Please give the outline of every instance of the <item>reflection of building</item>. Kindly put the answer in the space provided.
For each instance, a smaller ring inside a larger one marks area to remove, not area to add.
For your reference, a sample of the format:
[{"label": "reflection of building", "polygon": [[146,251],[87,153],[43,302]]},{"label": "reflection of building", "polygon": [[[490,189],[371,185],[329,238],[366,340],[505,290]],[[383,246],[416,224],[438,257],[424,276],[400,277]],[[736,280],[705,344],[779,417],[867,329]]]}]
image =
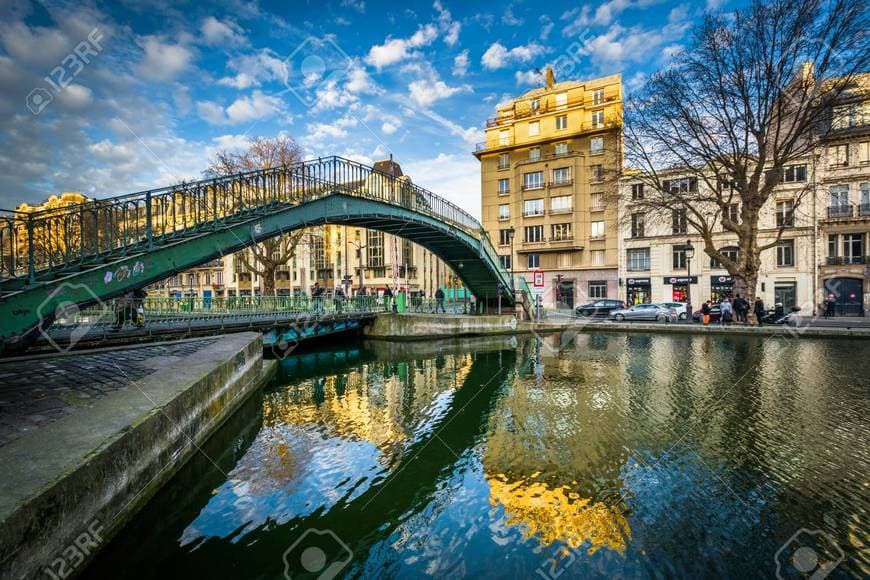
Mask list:
[{"label": "reflection of building", "polygon": [[585,82],[555,82],[549,74],[547,85],[530,91],[498,108],[496,117],[487,121],[486,142],[479,145],[475,153],[481,164],[483,224],[497,248],[504,266],[531,279],[531,272],[539,269],[545,272],[545,305],[554,306],[557,300],[569,306],[585,301],[589,297],[615,297],[617,290],[617,265],[616,206],[606,201],[615,194],[616,174],[621,162],[621,132],[622,106],[621,77],[616,75]]}]

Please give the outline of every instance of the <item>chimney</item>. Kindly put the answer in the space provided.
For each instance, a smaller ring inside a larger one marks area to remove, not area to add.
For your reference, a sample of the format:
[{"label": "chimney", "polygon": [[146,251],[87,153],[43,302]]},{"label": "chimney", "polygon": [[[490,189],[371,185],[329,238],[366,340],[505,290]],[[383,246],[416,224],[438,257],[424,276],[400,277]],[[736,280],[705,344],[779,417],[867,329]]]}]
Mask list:
[{"label": "chimney", "polygon": [[548,89],[552,89],[555,83],[555,78],[554,73],[551,66],[547,65],[545,73],[546,87]]}]

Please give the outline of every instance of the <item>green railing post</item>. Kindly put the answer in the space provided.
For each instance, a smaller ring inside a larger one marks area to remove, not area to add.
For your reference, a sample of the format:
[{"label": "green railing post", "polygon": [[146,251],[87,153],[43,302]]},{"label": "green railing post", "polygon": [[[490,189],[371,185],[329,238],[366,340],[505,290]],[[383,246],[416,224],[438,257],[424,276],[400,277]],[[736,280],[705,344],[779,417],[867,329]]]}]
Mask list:
[{"label": "green railing post", "polygon": [[35,267],[34,244],[34,229],[33,216],[28,214],[27,232],[28,238],[27,242],[28,248],[28,278],[31,285],[35,283]]},{"label": "green railing post", "polygon": [[147,246],[149,250],[153,248],[153,226],[152,222],[151,191],[145,193],[146,213],[146,234]]}]

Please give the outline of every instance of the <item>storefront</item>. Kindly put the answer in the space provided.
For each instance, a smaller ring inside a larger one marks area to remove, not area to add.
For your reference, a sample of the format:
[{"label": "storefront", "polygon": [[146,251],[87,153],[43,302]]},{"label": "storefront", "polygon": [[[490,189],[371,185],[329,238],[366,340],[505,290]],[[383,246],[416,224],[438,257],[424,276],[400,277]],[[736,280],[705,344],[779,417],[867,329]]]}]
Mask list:
[{"label": "storefront", "polygon": [[793,307],[797,305],[797,283],[790,281],[776,281],[774,285],[774,306],[782,304],[784,311],[788,312]]},{"label": "storefront", "polygon": [[698,280],[697,276],[693,276],[689,277],[685,276],[671,276],[667,277],[664,277],[664,284],[672,286],[671,295],[671,301],[684,303],[689,301],[689,292],[690,284],[697,284]]},{"label": "storefront", "polygon": [[626,280],[627,292],[627,304],[632,305],[646,303],[650,303],[652,299],[651,278],[629,278]]},{"label": "storefront", "polygon": [[711,276],[710,289],[710,298],[713,303],[718,303],[725,298],[733,298],[733,288],[734,284],[732,276],[728,275],[723,275],[719,276]]}]

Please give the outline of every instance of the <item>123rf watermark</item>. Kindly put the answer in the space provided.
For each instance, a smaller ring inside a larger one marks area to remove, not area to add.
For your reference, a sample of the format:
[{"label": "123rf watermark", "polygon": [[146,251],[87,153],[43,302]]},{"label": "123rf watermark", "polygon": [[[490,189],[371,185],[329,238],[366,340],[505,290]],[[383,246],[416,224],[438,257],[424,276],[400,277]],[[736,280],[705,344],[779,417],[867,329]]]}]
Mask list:
[{"label": "123rf watermark", "polygon": [[53,580],[61,580],[71,577],[93,552],[97,550],[102,543],[104,527],[100,521],[96,520],[90,523],[85,531],[76,536],[72,543],[62,550],[59,556],[52,560],[50,564],[43,569],[44,575]]},{"label": "123rf watermark", "polygon": [[99,55],[103,48],[101,43],[104,37],[103,32],[98,27],[91,30],[86,39],[78,43],[71,52],[62,59],[60,64],[52,69],[43,79],[48,88],[40,86],[33,89],[26,97],[25,104],[33,115],[39,115],[51,102],[56,96],[69,86],[82,71],[86,65],[90,64],[93,58]]}]

